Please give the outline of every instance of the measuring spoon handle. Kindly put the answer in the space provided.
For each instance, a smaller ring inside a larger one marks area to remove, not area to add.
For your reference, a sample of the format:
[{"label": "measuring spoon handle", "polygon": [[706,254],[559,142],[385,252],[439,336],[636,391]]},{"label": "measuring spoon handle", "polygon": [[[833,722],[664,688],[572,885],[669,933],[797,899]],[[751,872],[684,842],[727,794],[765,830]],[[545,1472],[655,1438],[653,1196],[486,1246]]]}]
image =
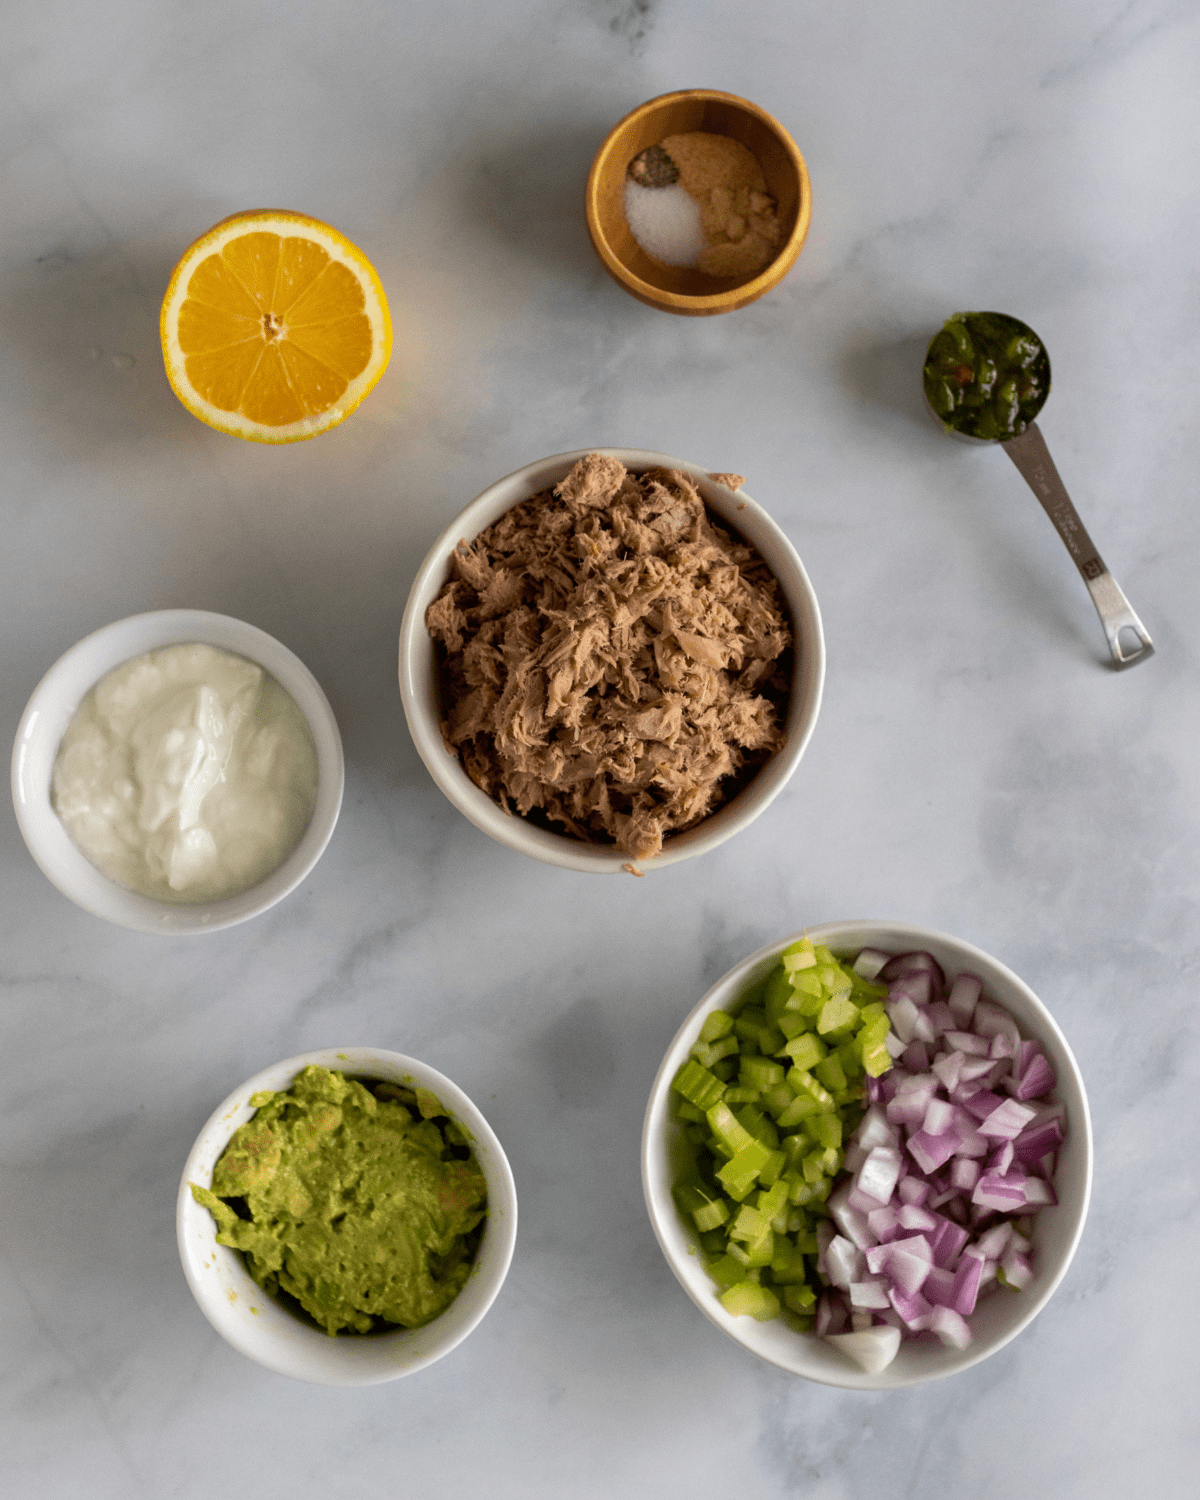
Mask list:
[{"label": "measuring spoon handle", "polygon": [[[1022,433],[1001,444],[1044,508],[1074,560],[1092,598],[1107,639],[1114,667],[1121,670],[1154,654],[1152,639],[1103,561],[1067,493],[1036,422],[1031,422]],[[1136,649],[1126,652],[1119,637],[1124,630],[1132,631],[1139,643]]]}]

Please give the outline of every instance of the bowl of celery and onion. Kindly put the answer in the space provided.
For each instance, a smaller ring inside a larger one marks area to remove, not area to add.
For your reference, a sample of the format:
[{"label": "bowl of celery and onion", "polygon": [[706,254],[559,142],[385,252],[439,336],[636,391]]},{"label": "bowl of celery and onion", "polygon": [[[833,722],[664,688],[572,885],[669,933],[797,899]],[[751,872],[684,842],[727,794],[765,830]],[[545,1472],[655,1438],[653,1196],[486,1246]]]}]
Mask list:
[{"label": "bowl of celery and onion", "polygon": [[959,939],[898,923],[855,921],[813,927],[753,953],[722,978],[691,1012],[667,1051],[650,1095],[642,1142],[643,1187],[651,1222],[668,1263],[694,1302],[722,1331],[765,1360],[817,1382],[859,1390],[897,1388],[957,1373],[1000,1349],[1040,1312],[1065,1274],[1082,1232],[1091,1187],[1092,1141],[1086,1096],[1077,1063],[1051,1014],[1028,986],[998,961]]}]

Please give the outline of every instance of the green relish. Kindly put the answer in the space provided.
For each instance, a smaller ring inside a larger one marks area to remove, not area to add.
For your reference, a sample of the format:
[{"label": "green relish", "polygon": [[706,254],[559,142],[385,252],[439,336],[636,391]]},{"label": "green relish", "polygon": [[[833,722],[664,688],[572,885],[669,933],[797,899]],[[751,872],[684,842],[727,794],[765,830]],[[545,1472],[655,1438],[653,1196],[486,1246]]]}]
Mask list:
[{"label": "green relish", "polygon": [[1016,318],[998,312],[969,312],[953,315],[930,343],[924,367],[924,385],[928,402],[947,430],[981,439],[1003,440],[1018,436],[1038,414],[1050,391],[1050,366],[1045,348],[1033,330]]}]

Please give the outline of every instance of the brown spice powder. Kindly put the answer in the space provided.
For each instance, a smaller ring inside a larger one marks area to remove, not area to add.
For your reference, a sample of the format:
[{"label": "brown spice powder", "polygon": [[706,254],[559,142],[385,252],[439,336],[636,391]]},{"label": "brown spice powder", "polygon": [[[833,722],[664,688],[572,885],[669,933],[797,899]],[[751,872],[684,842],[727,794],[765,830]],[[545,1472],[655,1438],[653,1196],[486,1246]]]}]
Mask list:
[{"label": "brown spice powder", "polygon": [[761,166],[751,151],[734,138],[709,132],[690,132],[668,136],[660,146],[679,170],[679,183],[698,204],[706,245],[697,262],[698,269],[712,275],[745,276],[759,273],[776,257],[782,232]]}]

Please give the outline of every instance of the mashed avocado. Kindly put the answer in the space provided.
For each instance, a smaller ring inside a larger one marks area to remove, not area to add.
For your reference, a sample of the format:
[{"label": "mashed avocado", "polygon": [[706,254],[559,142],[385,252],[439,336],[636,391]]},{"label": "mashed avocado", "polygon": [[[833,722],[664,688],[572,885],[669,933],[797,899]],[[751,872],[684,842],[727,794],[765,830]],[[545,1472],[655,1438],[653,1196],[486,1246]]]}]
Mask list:
[{"label": "mashed avocado", "polygon": [[467,1280],[486,1214],[487,1184],[464,1136],[431,1092],[384,1083],[364,1084],[316,1065],[299,1073],[288,1091],[252,1095],[257,1113],[234,1133],[214,1169],[211,1190],[191,1184],[194,1199],[210,1210],[218,1226],[218,1242],[243,1252],[250,1275],[267,1293],[285,1302],[292,1297],[330,1336],[346,1328],[362,1334],[389,1324],[413,1328],[429,1322],[448,1307]]}]

